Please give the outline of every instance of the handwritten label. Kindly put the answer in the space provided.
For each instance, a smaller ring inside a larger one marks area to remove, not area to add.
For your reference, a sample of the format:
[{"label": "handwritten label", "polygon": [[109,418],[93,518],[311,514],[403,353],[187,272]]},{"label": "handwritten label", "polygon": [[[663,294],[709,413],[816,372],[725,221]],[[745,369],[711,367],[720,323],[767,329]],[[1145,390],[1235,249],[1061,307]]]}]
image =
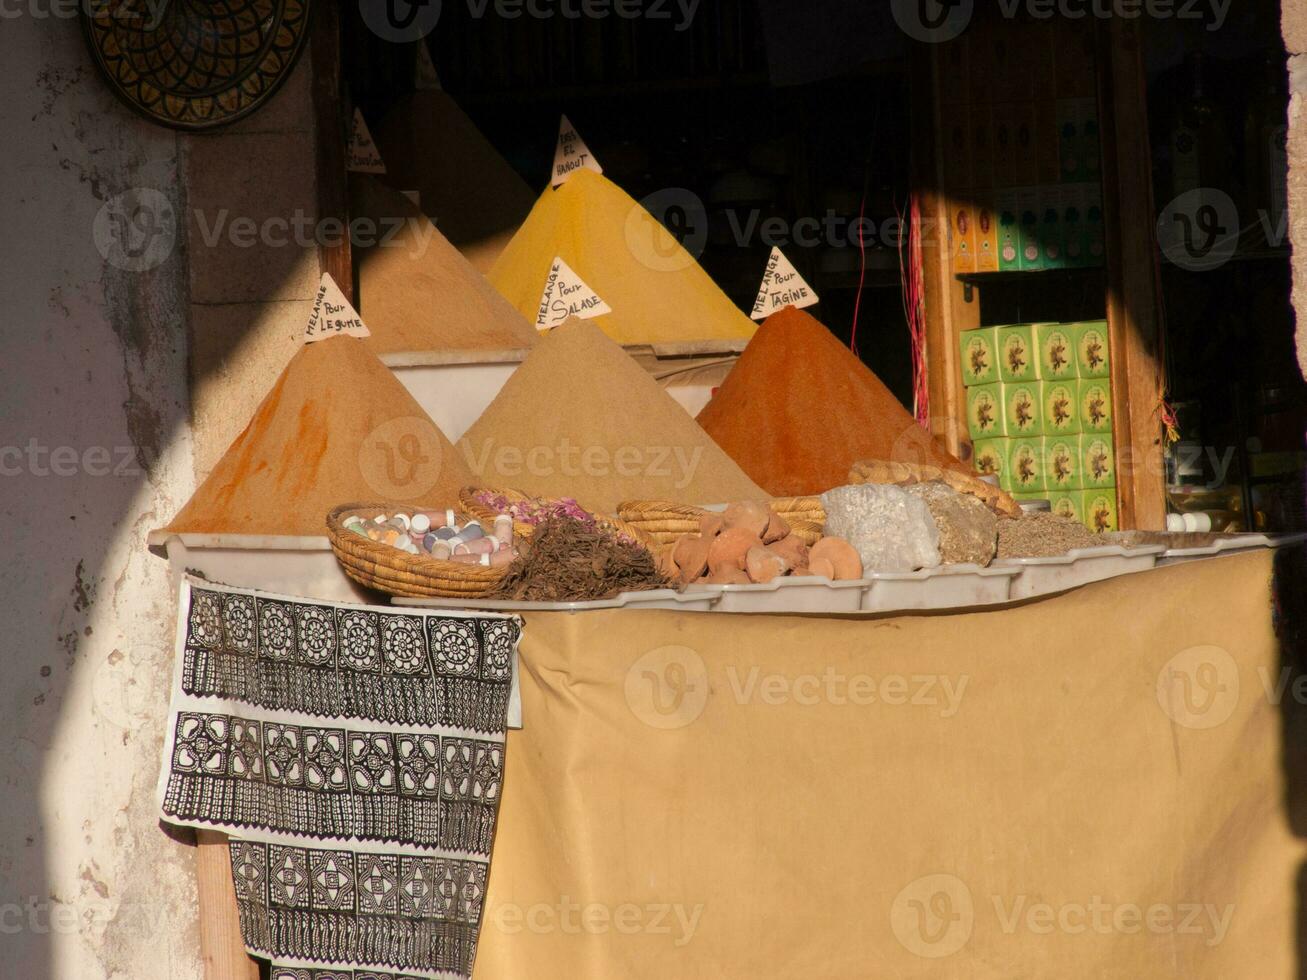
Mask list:
[{"label": "handwritten label", "polygon": [[540,302],[536,324],[538,330],[544,331],[554,328],[573,316],[583,319],[590,319],[612,312],[611,308],[560,257],[556,257],[552,264]]},{"label": "handwritten label", "polygon": [[750,318],[757,320],[763,320],[775,312],[787,306],[802,308],[814,305],[819,302],[819,297],[800,275],[792,264],[777,247],[773,247],[769,257],[759,293]]},{"label": "handwritten label", "polygon": [[565,115],[561,119],[559,140],[553,167],[552,186],[556,188],[562,185],[576,172],[582,169],[588,169],[600,174],[604,171]]},{"label": "handwritten label", "polygon": [[425,41],[419,43],[415,77],[415,88],[420,91],[439,91],[443,88]]},{"label": "handwritten label", "polygon": [[385,174],[387,171],[378,149],[374,142],[362,113],[357,108],[354,114],[353,125],[349,148],[347,169],[351,172],[374,174]]},{"label": "handwritten label", "polygon": [[324,272],[305,333],[305,343],[312,343],[340,336],[351,336],[361,338],[371,336],[370,332],[355,309],[345,297],[334,279]]}]

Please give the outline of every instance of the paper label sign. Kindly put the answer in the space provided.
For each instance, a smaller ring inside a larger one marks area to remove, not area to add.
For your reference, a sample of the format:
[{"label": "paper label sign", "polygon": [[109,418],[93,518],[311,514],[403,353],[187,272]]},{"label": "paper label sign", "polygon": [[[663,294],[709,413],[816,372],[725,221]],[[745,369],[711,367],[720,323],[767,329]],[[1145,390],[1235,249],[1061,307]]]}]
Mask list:
[{"label": "paper label sign", "polygon": [[611,308],[560,257],[556,257],[552,264],[540,302],[536,324],[537,330],[547,330],[560,325],[572,316],[582,319],[590,319],[612,312]]},{"label": "paper label sign", "polygon": [[425,41],[419,42],[415,78],[415,88],[420,91],[438,91],[443,88]]},{"label": "paper label sign", "polygon": [[601,175],[604,171],[565,115],[561,119],[559,139],[553,169],[552,187],[557,188],[567,181],[573,173],[581,169],[589,169]]},{"label": "paper label sign", "polygon": [[347,169],[351,172],[374,174],[385,174],[387,171],[378,149],[373,140],[365,120],[360,111],[356,109],[354,114],[353,125],[349,147]]},{"label": "paper label sign", "polygon": [[305,333],[305,343],[312,343],[343,335],[361,338],[372,336],[360,316],[343,294],[334,279],[328,274],[323,273],[313,309]]},{"label": "paper label sign", "polygon": [[755,302],[751,318],[757,320],[763,320],[775,312],[787,306],[802,308],[814,305],[819,302],[819,297],[800,275],[792,264],[777,247],[773,248],[767,264],[759,294]]}]

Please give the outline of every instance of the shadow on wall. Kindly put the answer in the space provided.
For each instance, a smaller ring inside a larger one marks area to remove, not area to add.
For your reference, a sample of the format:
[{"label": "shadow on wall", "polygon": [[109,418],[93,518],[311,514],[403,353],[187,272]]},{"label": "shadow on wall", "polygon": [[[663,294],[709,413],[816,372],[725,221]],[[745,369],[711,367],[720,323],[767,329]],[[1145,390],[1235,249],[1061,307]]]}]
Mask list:
[{"label": "shadow on wall", "polygon": [[197,975],[193,876],[186,852],[159,832],[152,798],[171,656],[172,608],[165,570],[144,552],[144,533],[188,494],[191,483],[185,376],[185,254],[144,273],[111,267],[98,248],[107,203],[133,187],[155,188],[177,213],[177,137],[133,118],[93,75],[75,20],[8,16],[0,33],[0,127],[6,146],[0,165],[5,217],[5,353],[0,358],[0,518],[5,528],[0,585],[9,610],[0,641],[0,975],[36,980],[125,976],[150,980]]},{"label": "shadow on wall", "polygon": [[[0,359],[0,518],[5,526],[0,588],[11,610],[0,637],[0,974],[30,980],[177,980],[202,976],[191,834],[161,831],[154,795],[172,673],[175,606],[166,564],[145,549],[147,531],[166,524],[193,491],[192,436],[187,378],[190,301],[187,197],[181,189],[188,150],[197,142],[139,119],[112,96],[90,63],[75,19],[21,14],[7,19],[0,35],[0,130],[7,139],[0,166],[5,216],[5,353]],[[247,330],[221,340],[227,359],[249,357]],[[284,108],[273,99],[258,124],[269,127]],[[133,201],[166,224],[134,221]],[[237,156],[249,135],[233,134],[231,156]],[[251,206],[237,197],[225,202],[234,215]],[[207,375],[218,375],[223,364],[213,357]]]}]

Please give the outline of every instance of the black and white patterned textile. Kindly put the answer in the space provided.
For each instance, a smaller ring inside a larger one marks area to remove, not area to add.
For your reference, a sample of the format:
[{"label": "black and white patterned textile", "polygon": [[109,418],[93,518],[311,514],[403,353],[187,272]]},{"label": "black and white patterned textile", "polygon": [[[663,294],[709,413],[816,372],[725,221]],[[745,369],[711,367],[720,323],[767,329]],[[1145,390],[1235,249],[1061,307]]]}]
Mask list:
[{"label": "black and white patterned textile", "polygon": [[187,581],[181,591],[174,686],[158,794],[165,822],[227,832],[243,938],[250,953],[272,960],[272,980],[407,980],[471,976],[503,779],[506,728],[521,726],[516,666],[521,620],[511,616],[392,609],[312,601]]}]

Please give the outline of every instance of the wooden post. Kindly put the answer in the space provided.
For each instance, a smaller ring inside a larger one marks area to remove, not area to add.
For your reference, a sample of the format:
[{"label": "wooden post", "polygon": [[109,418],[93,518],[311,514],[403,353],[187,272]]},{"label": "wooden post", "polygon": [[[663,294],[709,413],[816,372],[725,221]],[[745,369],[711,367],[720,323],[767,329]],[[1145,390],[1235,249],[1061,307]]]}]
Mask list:
[{"label": "wooden post", "polygon": [[[316,122],[317,186],[319,220],[338,219],[345,230],[349,228],[349,211],[347,161],[348,139],[352,120],[346,115],[341,83],[341,30],[339,5],[330,2],[315,4],[310,50],[313,72],[313,102]],[[349,301],[355,303],[355,295],[350,240],[346,232],[338,245],[319,245],[321,271],[331,275]]]},{"label": "wooden post", "polygon": [[911,87],[914,118],[927,124],[912,126],[912,185],[921,198],[923,279],[926,319],[926,364],[930,403],[930,429],[951,452],[966,462],[972,457],[960,360],[960,332],[980,325],[980,302],[965,302],[963,284],[953,275],[949,237],[951,200],[943,178],[943,158],[935,149],[942,143],[939,103],[939,45],[931,45],[928,52],[917,46],[911,57]]},{"label": "wooden post", "polygon": [[1104,207],[1108,281],[1107,314],[1111,353],[1115,443],[1118,448],[1118,493],[1121,527],[1131,529],[1164,530],[1166,518],[1165,473],[1162,418],[1163,368],[1158,359],[1158,309],[1151,160],[1140,30],[1136,21],[1113,18],[1110,24],[1096,27]]},{"label": "wooden post", "polygon": [[212,831],[198,830],[197,835],[197,875],[200,919],[199,924],[201,951],[205,980],[259,980],[259,966],[246,953],[241,935],[226,835]]}]

